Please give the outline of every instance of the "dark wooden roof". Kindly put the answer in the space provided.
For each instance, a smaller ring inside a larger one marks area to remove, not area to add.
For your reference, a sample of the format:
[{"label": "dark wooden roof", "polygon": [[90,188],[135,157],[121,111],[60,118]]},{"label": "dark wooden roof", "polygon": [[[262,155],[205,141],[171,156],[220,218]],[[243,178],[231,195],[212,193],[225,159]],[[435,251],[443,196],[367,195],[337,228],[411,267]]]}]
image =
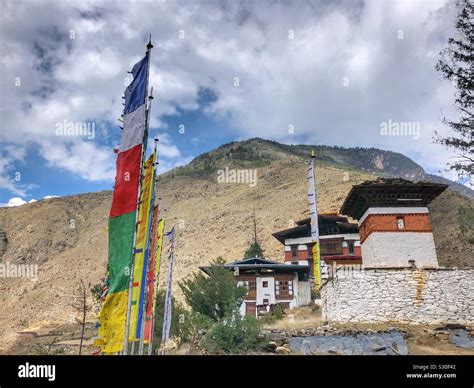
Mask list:
[{"label": "dark wooden roof", "polygon": [[276,264],[280,264],[282,263],[268,260],[257,256],[252,258],[239,260],[229,263],[226,264],[226,266],[232,266],[232,267],[244,265],[261,265]]},{"label": "dark wooden roof", "polygon": [[[329,213],[331,214],[318,214],[318,222],[319,224],[326,223],[343,222],[347,222],[348,221],[347,217],[339,214],[333,213]],[[310,225],[311,219],[310,217],[303,219],[295,222],[297,226],[298,225],[303,225],[305,224]]]},{"label": "dark wooden roof", "polygon": [[[358,225],[355,223],[349,223],[347,217],[335,214],[319,214],[318,219],[319,235],[324,236],[340,234],[358,233]],[[271,235],[278,239],[283,245],[286,239],[294,238],[311,237],[310,222],[310,217],[296,222],[295,227],[276,232]]]},{"label": "dark wooden roof", "polygon": [[[310,273],[310,265],[301,265],[285,264],[280,262],[276,262],[257,257],[253,258],[235,261],[224,265],[224,268],[231,270],[238,268],[241,273],[259,273],[263,270],[264,271],[283,274],[289,274],[297,272],[300,280],[307,279]],[[201,266],[198,268],[207,274],[209,274],[210,266]]]},{"label": "dark wooden roof", "polygon": [[353,186],[341,208],[340,213],[351,217],[359,220],[369,207],[424,207],[445,190],[449,185],[429,182],[413,182],[399,178],[380,178],[374,181],[366,181],[358,185]]}]

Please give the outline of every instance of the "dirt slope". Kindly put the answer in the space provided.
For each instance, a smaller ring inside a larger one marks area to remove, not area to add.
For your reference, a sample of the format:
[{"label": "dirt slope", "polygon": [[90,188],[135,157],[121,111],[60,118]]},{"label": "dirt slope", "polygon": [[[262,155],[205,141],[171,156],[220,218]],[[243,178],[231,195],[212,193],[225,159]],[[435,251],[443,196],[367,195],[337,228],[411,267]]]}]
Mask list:
[{"label": "dirt slope", "polygon": [[[74,290],[81,278],[87,283],[95,284],[105,275],[107,256],[107,221],[112,193],[108,191],[44,200],[14,208],[0,208],[0,230],[5,231],[8,239],[7,250],[0,260],[18,263],[39,264],[39,279],[35,282],[28,279],[0,278],[0,352],[6,352],[22,330],[44,327],[52,323],[65,324],[74,322],[76,318],[71,301]],[[177,282],[217,256],[222,256],[228,261],[241,258],[252,237],[251,213],[254,206],[257,214],[258,235],[267,257],[276,260],[282,260],[283,250],[279,242],[270,235],[274,231],[290,227],[292,222],[304,217],[303,213],[306,209],[306,163],[299,157],[282,153],[257,167],[258,184],[253,188],[247,184],[217,183],[216,175],[203,176],[169,173],[160,178],[158,188],[167,230],[176,225],[178,232],[176,254],[174,290],[179,297]],[[456,218],[456,207],[473,201],[449,190],[432,203],[432,218],[440,265],[474,266],[473,248],[462,245],[458,237]],[[318,208],[323,212],[337,211],[352,185],[376,177],[370,173],[341,168],[322,161],[317,163]],[[165,259],[161,279],[166,269]],[[220,160],[220,167],[228,162]]]}]

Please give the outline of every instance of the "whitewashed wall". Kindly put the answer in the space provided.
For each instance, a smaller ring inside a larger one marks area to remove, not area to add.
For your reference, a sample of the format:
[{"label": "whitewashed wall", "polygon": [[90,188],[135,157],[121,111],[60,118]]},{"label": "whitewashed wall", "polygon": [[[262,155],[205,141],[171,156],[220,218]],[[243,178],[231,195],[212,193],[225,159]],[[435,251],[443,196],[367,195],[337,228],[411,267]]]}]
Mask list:
[{"label": "whitewashed wall", "polygon": [[364,270],[351,274],[341,274],[324,285],[321,291],[322,309],[323,318],[329,321],[340,322],[389,322],[439,324],[449,323],[474,324],[474,270],[437,269],[427,270],[395,269],[377,269],[373,270]]},{"label": "whitewashed wall", "polygon": [[300,281],[298,285],[299,285],[298,290],[298,306],[296,307],[309,305],[311,302],[311,289],[310,282],[308,281]]},{"label": "whitewashed wall", "polygon": [[362,245],[362,254],[364,266],[368,268],[375,267],[380,268],[399,267],[403,268],[409,266],[409,260],[414,260],[417,267],[422,267],[437,268],[438,264],[434,241],[432,233],[408,232],[373,232],[367,238]]}]

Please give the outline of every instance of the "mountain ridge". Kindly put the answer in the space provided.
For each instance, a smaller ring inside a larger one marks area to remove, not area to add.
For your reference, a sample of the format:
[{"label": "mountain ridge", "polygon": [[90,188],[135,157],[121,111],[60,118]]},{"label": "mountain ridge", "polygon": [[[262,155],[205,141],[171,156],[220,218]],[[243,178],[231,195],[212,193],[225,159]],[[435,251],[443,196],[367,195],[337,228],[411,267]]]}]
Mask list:
[{"label": "mountain ridge", "polygon": [[[272,149],[302,159],[306,159],[311,155],[311,151],[315,151],[315,157],[317,161],[326,162],[335,166],[364,171],[386,177],[398,177],[414,181],[429,181],[449,184],[453,190],[469,198],[474,199],[474,190],[458,183],[437,175],[427,173],[422,166],[400,152],[379,149],[372,147],[368,148],[362,147],[347,147],[320,145],[294,144],[285,144],[274,141],[256,137],[241,141],[233,141],[222,145],[213,150],[203,153],[192,160],[186,165],[175,168],[164,174],[191,175],[202,176],[214,172],[218,169],[217,162],[221,161],[225,156],[244,163],[235,163],[240,167],[260,167],[278,159],[277,152],[273,155],[268,151]],[[255,146],[262,146],[264,152],[258,153]],[[251,157],[258,159],[251,163],[247,163]]]}]

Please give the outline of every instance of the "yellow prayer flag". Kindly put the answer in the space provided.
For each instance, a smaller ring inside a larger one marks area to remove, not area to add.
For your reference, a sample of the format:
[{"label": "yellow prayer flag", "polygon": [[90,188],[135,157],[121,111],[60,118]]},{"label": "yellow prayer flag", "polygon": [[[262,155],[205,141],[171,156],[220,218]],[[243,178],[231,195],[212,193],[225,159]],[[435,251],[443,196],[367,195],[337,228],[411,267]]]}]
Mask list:
[{"label": "yellow prayer flag", "polygon": [[129,341],[136,340],[136,335],[138,319],[140,297],[142,285],[142,279],[144,267],[144,260],[147,241],[147,236],[149,225],[149,220],[153,189],[154,173],[154,166],[156,154],[154,152],[147,160],[144,165],[144,174],[140,199],[140,205],[136,241],[135,250],[139,252],[135,254],[132,295],[132,303],[130,313]]},{"label": "yellow prayer flag", "polygon": [[315,286],[317,290],[319,290],[321,286],[321,275],[320,260],[320,256],[319,245],[315,240],[312,251],[313,255],[313,270],[315,282]]},{"label": "yellow prayer flag", "polygon": [[128,289],[120,292],[107,295],[100,313],[100,320],[101,324],[98,332],[100,339],[98,342],[101,348],[101,352],[105,354],[119,352],[123,350],[125,334],[126,315],[128,300]]}]

